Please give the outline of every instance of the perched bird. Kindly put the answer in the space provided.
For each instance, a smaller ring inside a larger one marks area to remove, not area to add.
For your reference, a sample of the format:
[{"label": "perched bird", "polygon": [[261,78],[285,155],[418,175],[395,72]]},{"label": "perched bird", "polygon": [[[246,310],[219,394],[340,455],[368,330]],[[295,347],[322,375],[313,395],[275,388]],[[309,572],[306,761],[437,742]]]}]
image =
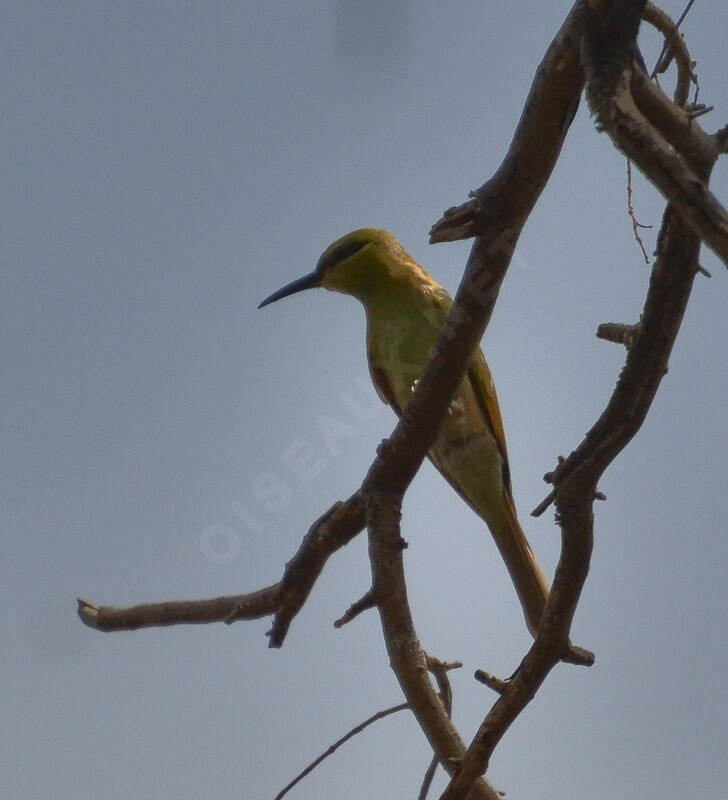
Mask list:
[{"label": "perched bird", "polygon": [[[290,283],[268,297],[259,308],[308,288],[321,287],[353,296],[363,304],[366,313],[368,362],[372,379],[379,395],[400,416],[426,367],[453,302],[449,294],[416,263],[392,234],[378,229],[358,229],[337,240],[326,249],[313,272]],[[452,402],[437,437],[428,455],[438,470],[488,526],[504,560],[519,597],[530,633],[536,635],[550,588],[519,522],[513,501],[504,430],[493,381],[482,351],[478,349],[460,388]]]}]

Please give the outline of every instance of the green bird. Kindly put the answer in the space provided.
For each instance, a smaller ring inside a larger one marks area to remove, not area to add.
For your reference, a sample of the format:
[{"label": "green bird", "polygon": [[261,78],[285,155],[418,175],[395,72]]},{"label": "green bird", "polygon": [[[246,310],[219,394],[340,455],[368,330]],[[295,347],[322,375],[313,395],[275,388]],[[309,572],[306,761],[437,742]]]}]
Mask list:
[{"label": "green bird", "polygon": [[[313,272],[284,286],[261,303],[260,308],[297,292],[317,287],[350,295],[361,301],[366,313],[368,362],[372,380],[380,397],[401,415],[430,359],[453,302],[449,294],[420,267],[391,233],[376,229],[358,229],[337,240],[324,251]],[[536,636],[550,588],[518,520],[513,499],[504,431],[493,380],[482,352],[479,348],[444,420],[428,456],[438,470],[490,529],[517,591],[529,631]]]}]

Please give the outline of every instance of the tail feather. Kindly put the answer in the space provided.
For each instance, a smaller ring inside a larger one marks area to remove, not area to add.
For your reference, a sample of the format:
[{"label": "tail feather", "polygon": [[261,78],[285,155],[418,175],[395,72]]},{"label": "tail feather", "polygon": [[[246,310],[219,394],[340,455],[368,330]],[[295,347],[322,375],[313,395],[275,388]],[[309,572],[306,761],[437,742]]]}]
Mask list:
[{"label": "tail feather", "polygon": [[506,513],[507,528],[498,530],[490,528],[512,580],[522,606],[528,628],[535,639],[550,590],[549,583],[544,574],[518,520],[513,499],[509,491],[504,488],[503,496]]},{"label": "tail feather", "polygon": [[485,433],[477,434],[462,442],[449,440],[441,433],[428,454],[435,466],[460,496],[486,523],[505,563],[521,603],[528,628],[532,635],[536,636],[549,594],[549,584],[518,520],[513,498],[504,474],[502,456],[492,445],[492,437]]}]

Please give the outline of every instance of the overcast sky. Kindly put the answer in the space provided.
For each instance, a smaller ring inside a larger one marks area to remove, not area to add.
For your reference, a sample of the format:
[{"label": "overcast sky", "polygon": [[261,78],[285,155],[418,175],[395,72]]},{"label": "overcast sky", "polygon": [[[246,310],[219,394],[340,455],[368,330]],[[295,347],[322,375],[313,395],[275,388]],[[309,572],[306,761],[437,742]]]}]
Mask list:
[{"label": "overcast sky", "polygon": [[[356,489],[395,416],[373,394],[365,369],[363,312],[353,300],[318,290],[257,311],[261,298],[311,269],[327,244],[357,226],[386,227],[452,292],[457,285],[469,244],[428,246],[428,227],[491,175],[503,157],[539,61],[570,7],[570,2],[271,2],[68,2],[5,2],[0,33],[3,123],[0,127],[2,263],[2,479],[0,793],[3,798],[235,800],[270,797],[331,742],[371,714],[401,701],[374,611],[336,632],[331,623],[370,586],[364,536],[332,559],[281,651],[266,649],[269,621],[103,635],[83,627],[75,615],[75,596],[116,605],[247,592],[276,581],[313,519]],[[597,653],[593,669],[559,666],[504,740],[492,761],[490,779],[511,798],[728,797],[724,759],[728,728],[725,682],[728,543],[725,527],[728,296],[725,268],[706,250],[701,259],[714,278],[698,278],[672,361],[647,423],[602,480],[592,571],[574,624],[573,640]],[[548,490],[541,477],[579,442],[607,400],[625,355],[620,347],[594,339],[598,323],[636,321],[649,277],[626,212],[626,165],[581,106],[553,176],[523,234],[483,345],[499,390],[519,514],[546,570],[552,574],[560,546],[552,515],[528,516]],[[508,676],[530,642],[514,592],[484,525],[426,463],[406,498],[403,523],[411,600],[421,641],[430,653],[466,664],[454,678],[456,723],[467,741],[494,698],[471,677],[477,667]],[[413,718],[402,712],[357,737],[292,792],[291,798],[414,798],[431,753]],[[703,0],[683,26],[700,76],[700,99],[716,108],[700,122],[710,132],[728,122],[724,1]],[[634,205],[650,252],[664,205],[655,192],[636,179]],[[320,470],[304,481],[286,456],[304,445],[315,451]],[[320,430],[333,417],[348,431],[333,447]],[[728,201],[726,163],[717,168],[712,188]],[[271,478],[284,487],[274,499],[262,491]],[[656,38],[645,38],[647,61],[654,62]]]}]

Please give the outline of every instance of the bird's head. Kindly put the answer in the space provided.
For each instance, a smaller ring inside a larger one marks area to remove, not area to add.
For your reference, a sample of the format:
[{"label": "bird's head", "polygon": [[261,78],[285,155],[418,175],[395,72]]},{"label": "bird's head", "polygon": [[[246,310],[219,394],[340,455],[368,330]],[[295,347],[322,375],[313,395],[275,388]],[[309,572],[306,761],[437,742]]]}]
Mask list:
[{"label": "bird's head", "polygon": [[261,308],[283,298],[307,289],[319,287],[352,295],[362,300],[370,293],[383,285],[402,264],[412,260],[393,235],[384,230],[365,228],[356,230],[342,237],[330,245],[320,257],[314,271],[286,285],[272,294],[260,304]]}]

